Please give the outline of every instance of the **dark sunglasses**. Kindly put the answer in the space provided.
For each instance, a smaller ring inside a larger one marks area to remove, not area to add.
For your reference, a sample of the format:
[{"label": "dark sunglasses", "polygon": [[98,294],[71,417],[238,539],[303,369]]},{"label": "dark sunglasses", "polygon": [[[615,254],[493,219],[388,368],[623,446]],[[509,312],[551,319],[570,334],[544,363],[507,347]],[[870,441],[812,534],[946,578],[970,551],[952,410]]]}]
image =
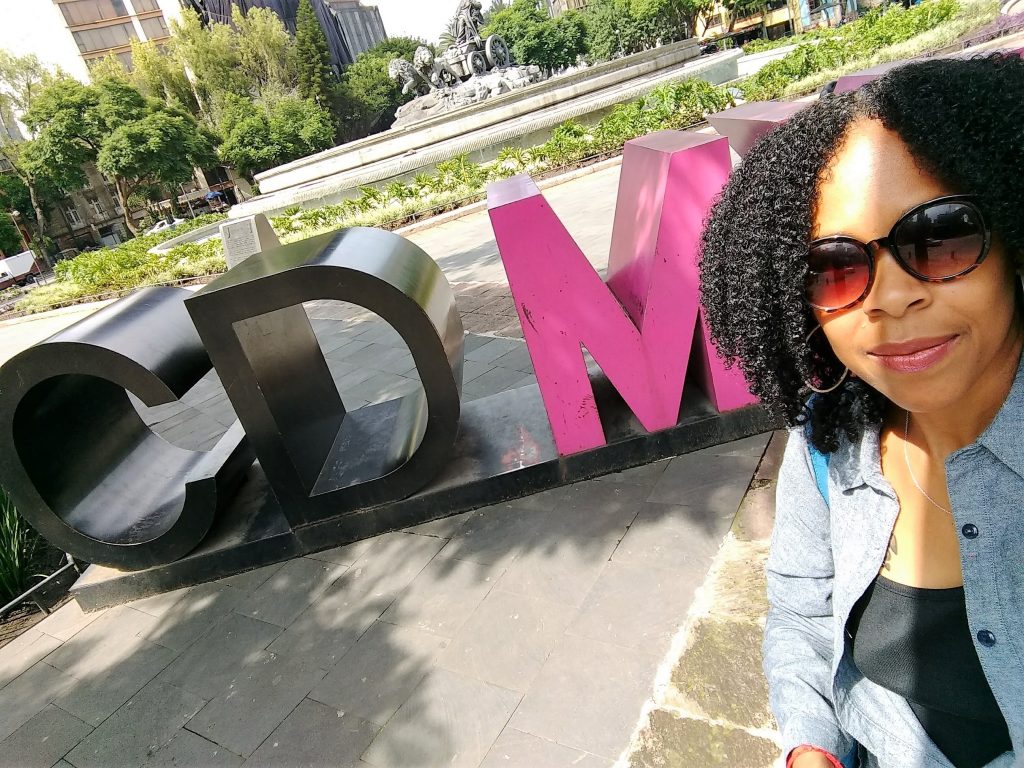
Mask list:
[{"label": "dark sunglasses", "polygon": [[917,206],[902,216],[893,226],[888,236],[864,243],[854,238],[842,235],[816,239],[809,246],[806,288],[808,300],[812,307],[827,312],[842,310],[860,302],[870,292],[875,273],[875,248],[886,248],[906,272],[920,280],[928,282],[944,282],[968,274],[982,262],[989,249],[991,232],[980,209],[969,195],[950,195],[937,198]]}]

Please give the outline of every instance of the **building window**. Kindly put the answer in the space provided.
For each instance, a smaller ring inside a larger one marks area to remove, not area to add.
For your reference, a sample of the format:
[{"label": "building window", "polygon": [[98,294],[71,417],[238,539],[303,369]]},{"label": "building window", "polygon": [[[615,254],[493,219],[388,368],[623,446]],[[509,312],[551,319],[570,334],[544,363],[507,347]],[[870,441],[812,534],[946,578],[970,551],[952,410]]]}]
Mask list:
[{"label": "building window", "polygon": [[127,16],[128,12],[122,0],[75,0],[60,5],[61,10],[68,25],[71,26],[94,23],[94,22]]},{"label": "building window", "polygon": [[68,222],[73,227],[78,227],[83,226],[83,222],[76,205],[70,204],[63,209],[64,215]]},{"label": "building window", "polygon": [[116,188],[112,185],[107,185],[108,192],[113,202],[115,212],[119,215],[123,215],[124,211],[117,193]]},{"label": "building window", "polygon": [[106,211],[98,197],[95,193],[86,193],[84,196],[87,203],[91,206],[97,217],[103,217],[106,215]]},{"label": "building window", "polygon": [[136,13],[141,13],[160,9],[156,0],[132,0],[132,4]]},{"label": "building window", "polygon": [[168,37],[170,33],[164,17],[162,15],[139,20],[146,38],[150,40]]},{"label": "building window", "polygon": [[132,39],[138,39],[133,25],[129,22],[94,29],[72,32],[81,53],[97,51],[128,45]]}]

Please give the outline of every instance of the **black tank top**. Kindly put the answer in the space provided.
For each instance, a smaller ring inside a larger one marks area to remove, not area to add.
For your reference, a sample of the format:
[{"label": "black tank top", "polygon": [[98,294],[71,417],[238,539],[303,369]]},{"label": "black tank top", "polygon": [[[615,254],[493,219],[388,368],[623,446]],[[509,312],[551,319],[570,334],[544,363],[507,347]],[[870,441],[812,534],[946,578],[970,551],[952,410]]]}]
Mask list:
[{"label": "black tank top", "polygon": [[957,768],[979,768],[1012,747],[1006,723],[985,677],[973,643],[968,623],[963,588],[925,589],[902,585],[879,576],[855,605],[847,626],[853,642],[852,650],[854,662],[866,678],[906,699],[928,735]]}]

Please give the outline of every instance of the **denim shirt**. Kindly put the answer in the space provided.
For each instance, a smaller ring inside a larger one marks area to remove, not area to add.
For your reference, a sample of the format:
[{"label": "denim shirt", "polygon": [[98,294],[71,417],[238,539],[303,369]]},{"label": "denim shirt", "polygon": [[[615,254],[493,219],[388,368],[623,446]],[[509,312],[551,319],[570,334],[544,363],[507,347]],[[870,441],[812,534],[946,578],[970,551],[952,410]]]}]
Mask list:
[{"label": "denim shirt", "polygon": [[[949,768],[953,766],[927,735],[905,699],[864,678],[854,664],[846,624],[854,605],[880,571],[899,508],[896,494],[881,472],[878,430],[868,430],[857,443],[845,443],[831,456],[828,474],[829,502],[824,500],[817,487],[803,429],[791,430],[777,485],[776,519],[767,566],[769,609],[764,638],[764,665],[769,684],[771,706],[780,726],[784,754],[802,743],[820,747],[842,758],[857,742],[863,768]],[[983,671],[1009,728],[1013,749],[989,763],[988,768],[1024,765],[1024,513],[1024,364],[997,416],[976,442],[952,453],[945,462],[948,489],[959,540],[968,622]]]}]

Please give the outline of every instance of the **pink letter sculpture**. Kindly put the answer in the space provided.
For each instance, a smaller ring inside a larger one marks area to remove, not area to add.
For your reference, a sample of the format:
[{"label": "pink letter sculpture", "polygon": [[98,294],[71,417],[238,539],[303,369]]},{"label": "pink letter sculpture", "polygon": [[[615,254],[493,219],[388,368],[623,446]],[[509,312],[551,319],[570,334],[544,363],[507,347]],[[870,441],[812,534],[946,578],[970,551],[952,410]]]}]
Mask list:
[{"label": "pink letter sculpture", "polygon": [[606,443],[581,347],[588,350],[647,431],[669,428],[678,422],[682,393],[693,342],[697,339],[694,361],[700,364],[703,388],[720,412],[755,402],[738,371],[727,371],[715,352],[700,316],[696,257],[701,227],[711,202],[727,180],[731,167],[727,139],[688,132],[660,131],[625,144],[608,272],[608,284],[604,283],[528,176],[518,176],[488,187],[489,213],[559,453],[565,455],[597,447]]},{"label": "pink letter sculpture", "polygon": [[717,132],[728,139],[730,145],[741,157],[745,155],[757,140],[775,127],[786,121],[807,105],[796,102],[765,101],[767,102],[749,102],[708,116],[708,121]]}]

